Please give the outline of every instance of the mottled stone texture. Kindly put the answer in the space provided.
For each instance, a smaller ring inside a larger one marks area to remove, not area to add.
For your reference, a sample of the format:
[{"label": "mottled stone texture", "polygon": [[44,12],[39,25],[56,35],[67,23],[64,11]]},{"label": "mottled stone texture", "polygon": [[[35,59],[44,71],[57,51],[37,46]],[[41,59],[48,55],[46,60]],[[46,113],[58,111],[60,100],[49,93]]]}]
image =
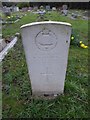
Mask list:
[{"label": "mottled stone texture", "polygon": [[63,93],[64,87],[65,78],[67,65],[68,53],[69,46],[70,42],[71,29],[71,25],[68,23],[60,22],[48,21],[46,22],[37,22],[21,26],[21,31],[23,44],[25,52],[28,68],[28,70],[30,77],[32,88],[32,94],[35,95],[41,95],[45,94],[45,95],[49,94],[51,95],[55,95]]}]

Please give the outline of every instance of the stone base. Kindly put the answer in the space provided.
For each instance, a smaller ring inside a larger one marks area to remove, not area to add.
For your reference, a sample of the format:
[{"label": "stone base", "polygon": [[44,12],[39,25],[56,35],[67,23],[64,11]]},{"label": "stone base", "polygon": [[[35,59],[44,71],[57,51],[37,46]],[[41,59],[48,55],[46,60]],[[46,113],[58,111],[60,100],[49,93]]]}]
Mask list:
[{"label": "stone base", "polygon": [[59,96],[63,94],[64,93],[52,92],[54,93],[50,92],[49,93],[43,92],[35,92],[33,93],[32,94],[32,98],[39,99],[54,99]]}]

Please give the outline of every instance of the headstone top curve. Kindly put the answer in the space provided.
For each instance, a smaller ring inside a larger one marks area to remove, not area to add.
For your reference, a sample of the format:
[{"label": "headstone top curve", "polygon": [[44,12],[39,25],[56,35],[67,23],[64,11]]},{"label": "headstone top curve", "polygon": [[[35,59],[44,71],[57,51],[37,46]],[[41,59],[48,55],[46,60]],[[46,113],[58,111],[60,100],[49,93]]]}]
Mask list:
[{"label": "headstone top curve", "polygon": [[71,27],[72,25],[70,23],[64,22],[51,21],[43,21],[41,22],[35,22],[23,25],[20,27],[21,29],[27,27],[33,26],[36,25],[49,24],[58,24],[62,25],[69,26]]}]

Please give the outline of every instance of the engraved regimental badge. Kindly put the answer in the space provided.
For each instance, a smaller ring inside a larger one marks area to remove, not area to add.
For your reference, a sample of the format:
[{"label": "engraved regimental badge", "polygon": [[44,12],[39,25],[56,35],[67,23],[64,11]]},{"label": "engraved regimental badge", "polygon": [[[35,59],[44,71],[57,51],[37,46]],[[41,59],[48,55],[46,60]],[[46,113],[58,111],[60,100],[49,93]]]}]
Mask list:
[{"label": "engraved regimental badge", "polygon": [[54,33],[50,30],[45,28],[37,34],[35,38],[35,42],[37,47],[41,50],[46,51],[50,50],[56,47],[57,43],[57,38],[55,34],[56,33]]}]

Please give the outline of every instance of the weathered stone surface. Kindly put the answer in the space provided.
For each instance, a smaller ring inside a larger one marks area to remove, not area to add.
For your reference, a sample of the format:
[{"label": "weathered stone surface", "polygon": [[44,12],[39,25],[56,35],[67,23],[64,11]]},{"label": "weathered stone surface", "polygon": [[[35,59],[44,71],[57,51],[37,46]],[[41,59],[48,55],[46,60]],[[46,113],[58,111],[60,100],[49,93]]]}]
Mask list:
[{"label": "weathered stone surface", "polygon": [[[7,54],[12,47],[14,46],[17,41],[17,37],[14,37],[12,41],[6,45],[6,46],[0,53],[0,63],[4,58],[6,54],[7,56]],[[1,43],[2,43],[2,42],[1,41]]]},{"label": "weathered stone surface", "polygon": [[65,78],[67,65],[68,51],[70,42],[71,28],[71,24],[62,22],[58,22],[49,21],[45,22],[38,22],[25,25],[21,26],[21,32],[23,43],[24,48],[27,62],[28,68],[28,70],[30,77],[32,88],[32,94],[35,95],[41,95],[45,94],[46,95],[55,95],[63,93],[64,87]]}]

